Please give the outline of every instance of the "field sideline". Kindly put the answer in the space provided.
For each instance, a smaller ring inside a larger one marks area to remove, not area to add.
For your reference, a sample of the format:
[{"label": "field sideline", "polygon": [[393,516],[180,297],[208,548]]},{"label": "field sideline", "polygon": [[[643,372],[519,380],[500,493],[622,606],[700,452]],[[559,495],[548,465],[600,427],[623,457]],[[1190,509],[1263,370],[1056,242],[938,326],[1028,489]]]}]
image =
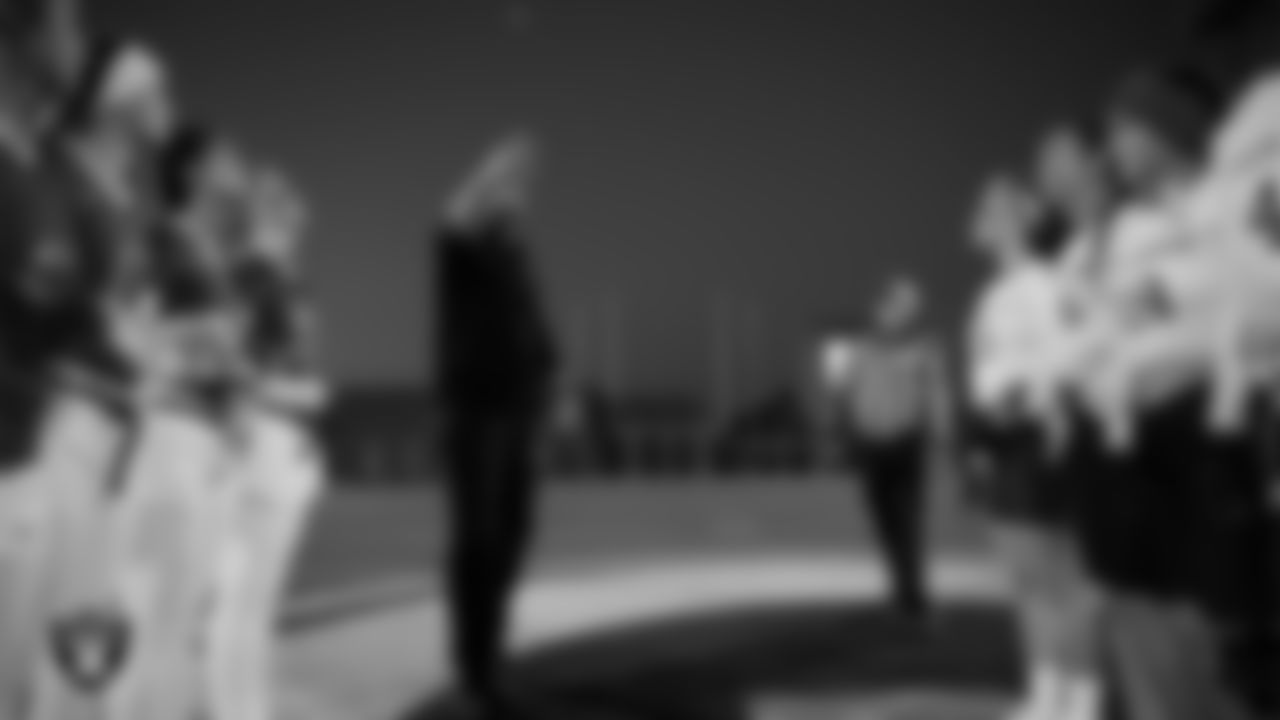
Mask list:
[{"label": "field sideline", "polygon": [[[548,482],[543,491],[534,572],[609,566],[621,561],[690,556],[718,556],[772,552],[838,551],[867,552],[871,538],[860,496],[850,479],[830,478],[761,478]],[[433,584],[442,555],[446,520],[439,486],[396,484],[340,485],[323,503],[304,548],[291,589],[297,598],[409,576]],[[935,544],[947,550],[974,549],[980,536],[948,491],[935,494]]]},{"label": "field sideline", "polygon": [[[696,479],[683,481],[553,482],[544,487],[542,521],[530,579],[522,591],[515,639],[518,655],[542,669],[543,652],[574,638],[601,637],[608,647],[591,652],[589,666],[607,667],[609,658],[628,658],[647,667],[668,668],[669,655],[690,658],[723,646],[729,636],[681,631],[694,645],[676,643],[656,654],[637,652],[629,640],[613,650],[611,636],[647,616],[655,621],[698,614],[696,606],[728,618],[742,602],[749,608],[768,597],[786,603],[851,603],[877,595],[878,573],[862,501],[850,480],[832,477],[808,479]],[[408,590],[391,597],[357,599],[334,611],[294,612],[284,626],[291,637],[283,667],[289,696],[311,709],[299,714],[308,718],[382,720],[399,717],[409,705],[430,697],[445,679],[443,654],[445,625],[436,593],[446,520],[437,486],[353,485],[334,492],[323,505],[304,552],[293,587],[295,608],[313,598],[375,589],[389,579],[412,579]],[[945,492],[935,500],[935,548],[950,556],[980,547],[980,534]],[[836,625],[819,634],[850,638],[839,613],[819,612]],[[984,593],[995,586],[984,578],[977,585]],[[594,687],[595,675],[585,674],[581,681]]]}]

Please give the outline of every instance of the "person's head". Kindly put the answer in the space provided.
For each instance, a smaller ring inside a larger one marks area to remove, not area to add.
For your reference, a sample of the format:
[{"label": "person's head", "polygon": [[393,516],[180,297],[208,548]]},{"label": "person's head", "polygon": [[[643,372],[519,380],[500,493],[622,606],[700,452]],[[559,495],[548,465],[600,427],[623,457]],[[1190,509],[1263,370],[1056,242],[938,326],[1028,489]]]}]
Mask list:
[{"label": "person's head", "polygon": [[161,148],[158,165],[158,177],[160,196],[166,207],[175,212],[198,210],[207,212],[225,205],[243,204],[250,195],[252,176],[249,166],[239,147],[229,138],[197,123],[189,123],[182,126],[168,138]]},{"label": "person's head", "polygon": [[1076,127],[1060,126],[1049,133],[1038,147],[1035,163],[1035,186],[1047,204],[1060,214],[1063,220],[1076,229],[1093,228],[1105,220],[1116,203],[1116,188],[1104,149],[1102,133],[1090,124]]},{"label": "person's head", "polygon": [[0,82],[6,102],[5,110],[13,117],[29,124],[33,130],[41,134],[49,129],[72,90],[85,62],[85,38],[80,0],[9,0],[0,5]]},{"label": "person's head", "polygon": [[982,187],[969,226],[969,237],[978,250],[999,264],[1018,262],[1032,253],[1032,230],[1045,213],[1044,207],[1028,185],[1008,174],[999,174],[989,177]]},{"label": "person's head", "polygon": [[532,190],[540,165],[540,147],[533,134],[525,130],[519,130],[512,133],[499,143],[487,160],[483,172],[497,184],[495,189],[499,196],[499,204],[516,209],[526,208],[532,200]]},{"label": "person's head", "polygon": [[104,39],[93,47],[80,77],[66,104],[62,129],[69,134],[113,144],[125,151],[135,153],[158,149],[176,130],[176,112],[167,69],[157,54],[137,42]]},{"label": "person's head", "polygon": [[251,182],[251,225],[247,250],[256,257],[283,269],[293,269],[298,261],[303,241],[310,222],[310,210],[297,186],[276,168],[264,167],[254,172]]},{"label": "person's head", "polygon": [[1150,197],[1183,180],[1191,171],[1193,160],[1150,123],[1137,116],[1118,111],[1110,120],[1108,140],[1108,152],[1117,170],[1117,175],[1127,195],[1134,198]]},{"label": "person's head", "polygon": [[1108,155],[1127,196],[1138,198],[1155,196],[1185,181],[1198,169],[1217,110],[1207,94],[1196,89],[1195,84],[1176,73],[1151,71],[1133,75],[1123,84],[1108,114],[1106,135]]},{"label": "person's head", "polygon": [[158,194],[165,212],[180,231],[181,239],[199,262],[208,263],[225,261],[235,243],[242,242],[247,227],[249,176],[242,156],[232,142],[200,124],[182,125],[161,147],[157,172]]},{"label": "person's head", "polygon": [[920,320],[925,308],[924,290],[916,279],[908,275],[896,275],[886,284],[875,301],[872,312],[872,320],[876,330],[891,332],[903,330],[913,326]]}]

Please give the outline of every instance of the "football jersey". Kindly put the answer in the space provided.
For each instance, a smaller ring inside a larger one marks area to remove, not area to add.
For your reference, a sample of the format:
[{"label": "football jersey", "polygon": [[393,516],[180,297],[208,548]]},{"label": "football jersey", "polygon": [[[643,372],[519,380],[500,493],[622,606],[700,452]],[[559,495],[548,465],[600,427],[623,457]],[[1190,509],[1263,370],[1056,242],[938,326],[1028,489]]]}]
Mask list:
[{"label": "football jersey", "polygon": [[932,420],[933,402],[937,391],[933,349],[926,339],[914,333],[901,337],[869,337],[861,346],[855,360],[849,367],[846,408],[852,428],[866,440],[885,440],[924,430]]},{"label": "football jersey", "polygon": [[1242,93],[1237,103],[1220,125],[1211,142],[1210,160],[1213,167],[1220,168],[1251,164],[1262,157],[1280,152],[1280,73],[1273,72],[1259,78]]},{"label": "football jersey", "polygon": [[985,289],[976,306],[969,334],[970,354],[968,393],[972,406],[983,412],[1002,413],[1012,406],[1023,410],[1054,376],[1065,331],[1063,286],[1050,265],[1028,263],[998,277]]}]

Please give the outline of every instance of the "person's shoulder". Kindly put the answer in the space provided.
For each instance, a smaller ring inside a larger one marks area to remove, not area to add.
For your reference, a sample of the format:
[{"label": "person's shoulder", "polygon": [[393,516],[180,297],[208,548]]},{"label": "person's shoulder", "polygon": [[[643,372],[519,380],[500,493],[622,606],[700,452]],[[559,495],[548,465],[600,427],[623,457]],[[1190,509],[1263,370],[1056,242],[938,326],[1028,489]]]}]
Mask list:
[{"label": "person's shoulder", "polygon": [[1274,151],[1273,146],[1280,141],[1280,72],[1273,71],[1258,78],[1246,87],[1220,126],[1212,141],[1210,156],[1214,165],[1221,166],[1247,162],[1261,152]]},{"label": "person's shoulder", "polygon": [[1058,274],[1041,263],[1028,263],[1023,266],[1006,272],[990,290],[979,306],[979,320],[991,324],[1021,324],[1037,321],[1052,311],[1062,295],[1062,283]]},{"label": "person's shoulder", "polygon": [[1006,271],[997,273],[985,279],[978,288],[972,303],[970,314],[971,320],[974,324],[980,324],[987,320],[1006,302],[1006,298],[1013,292],[1017,281],[1013,271]]},{"label": "person's shoulder", "polygon": [[1141,254],[1158,247],[1171,240],[1178,229],[1178,222],[1181,218],[1174,214],[1169,206],[1153,203],[1136,203],[1121,211],[1114,220],[1111,229],[1108,243],[1110,250],[1109,257],[1119,260]]},{"label": "person's shoulder", "polygon": [[1018,267],[1004,273],[996,282],[993,292],[994,299],[1003,304],[1015,304],[1025,302],[1029,299],[1043,297],[1053,294],[1058,286],[1058,274],[1055,267],[1045,262],[1034,261],[1025,263]]}]

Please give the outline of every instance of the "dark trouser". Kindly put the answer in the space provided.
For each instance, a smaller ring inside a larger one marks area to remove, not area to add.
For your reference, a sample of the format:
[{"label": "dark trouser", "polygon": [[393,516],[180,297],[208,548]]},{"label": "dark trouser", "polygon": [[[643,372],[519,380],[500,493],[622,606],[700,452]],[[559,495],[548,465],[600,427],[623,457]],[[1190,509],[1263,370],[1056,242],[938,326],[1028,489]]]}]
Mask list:
[{"label": "dark trouser", "polygon": [[1083,477],[1089,496],[1083,521],[1094,570],[1111,591],[1107,643],[1124,717],[1137,719],[1233,717],[1231,706],[1265,707],[1276,684],[1275,647],[1277,546],[1262,520],[1263,484],[1269,472],[1256,433],[1227,438],[1210,436],[1206,427],[1206,395],[1200,391],[1180,398],[1141,418],[1139,447],[1128,457],[1108,457]]},{"label": "dark trouser", "polygon": [[494,692],[509,621],[510,606],[530,541],[534,495],[537,419],[532,413],[469,411],[450,419],[445,436],[449,506],[448,591],[454,665],[462,687],[483,697]]},{"label": "dark trouser", "polygon": [[870,440],[862,437],[851,444],[852,460],[865,489],[865,496],[871,518],[889,573],[893,600],[900,610],[914,614],[926,611],[929,600],[924,573],[925,507],[929,462],[927,443],[923,434],[911,433],[897,438]]},{"label": "dark trouser", "polygon": [[1249,433],[1242,437],[1217,439],[1211,443],[1206,487],[1200,492],[1207,497],[1201,504],[1208,509],[1201,530],[1205,555],[1200,562],[1200,603],[1219,630],[1223,664],[1231,690],[1251,708],[1267,718],[1280,713],[1280,533],[1279,520],[1267,509],[1266,496],[1275,466],[1264,444],[1275,430],[1268,413],[1262,415]]}]

